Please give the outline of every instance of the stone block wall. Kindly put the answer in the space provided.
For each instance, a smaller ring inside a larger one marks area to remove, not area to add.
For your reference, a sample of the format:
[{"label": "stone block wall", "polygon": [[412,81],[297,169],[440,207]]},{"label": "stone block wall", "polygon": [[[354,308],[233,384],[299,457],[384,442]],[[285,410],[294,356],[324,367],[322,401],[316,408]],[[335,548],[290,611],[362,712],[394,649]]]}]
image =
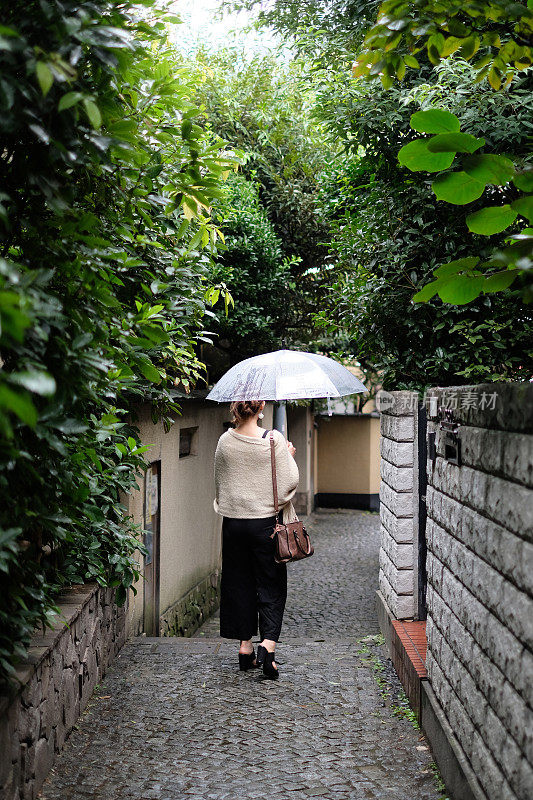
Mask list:
[{"label": "stone block wall", "polygon": [[476,797],[492,800],[531,800],[533,793],[533,386],[529,384],[488,385],[430,390],[430,396],[437,396],[437,405],[451,408],[458,423],[463,465],[457,466],[444,459],[444,434],[437,420],[428,422],[428,432],[436,431],[436,459],[428,462],[427,518],[428,636],[427,670],[432,689],[479,783],[473,788]]},{"label": "stone block wall", "polygon": [[71,587],[57,600],[62,613],[53,628],[33,638],[25,662],[18,667],[19,691],[14,689],[11,695],[0,697],[0,795],[3,800],[34,800],[58,753],[108,666],[122,646],[126,637],[126,610],[117,608],[113,601],[113,591],[92,585]]},{"label": "stone block wall", "polygon": [[377,403],[381,413],[381,470],[380,503],[381,538],[379,584],[380,593],[392,616],[397,619],[413,618],[416,612],[416,601],[415,570],[417,555],[418,495],[417,474],[417,393],[408,391],[382,392],[378,393]]},{"label": "stone block wall", "polygon": [[218,569],[194,587],[188,593],[169,608],[160,618],[160,635],[165,636],[171,636],[190,637],[218,608],[220,601],[220,573]]}]

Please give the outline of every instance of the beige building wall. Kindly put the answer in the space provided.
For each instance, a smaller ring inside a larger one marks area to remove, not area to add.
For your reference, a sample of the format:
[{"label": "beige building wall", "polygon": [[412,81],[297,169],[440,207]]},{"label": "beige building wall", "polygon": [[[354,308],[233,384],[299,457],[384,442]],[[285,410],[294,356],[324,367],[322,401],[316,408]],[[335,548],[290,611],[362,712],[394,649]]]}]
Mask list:
[{"label": "beige building wall", "polygon": [[[207,401],[184,400],[181,405],[183,414],[176,418],[170,430],[165,432],[162,423],[152,423],[149,404],[137,409],[137,425],[140,429],[142,442],[149,447],[144,456],[147,465],[156,461],[161,461],[160,544],[160,588],[159,597],[161,634],[188,635],[217,607],[221,557],[221,518],[213,509],[214,488],[213,461],[217,442],[230,419],[229,404],[218,405]],[[129,593],[129,633],[136,634],[143,632],[144,582],[142,577],[135,585],[138,594]],[[138,479],[139,490],[132,493],[127,500],[130,513],[137,524],[143,526],[144,490],[144,475]],[[179,458],[180,430],[194,428],[191,455]],[[272,404],[267,405],[263,427],[272,427]]]},{"label": "beige building wall", "polygon": [[380,465],[381,461],[380,448],[381,435],[380,430],[380,418],[378,414],[368,418],[370,423],[369,446],[370,459],[369,460],[369,489],[371,494],[379,494],[381,478],[380,477]]},{"label": "beige building wall", "polygon": [[300,478],[297,492],[293,503],[298,514],[310,514],[313,508],[314,500],[314,478],[312,446],[313,428],[313,415],[309,406],[289,406],[287,410],[287,431],[288,439],[292,442],[296,449],[295,459],[298,465]]},{"label": "beige building wall", "polygon": [[378,509],[380,478],[379,470],[380,458],[380,430],[379,417],[372,415],[334,415],[330,417],[318,416],[317,447],[317,477],[316,500],[318,505],[334,507],[346,507]]},{"label": "beige building wall", "polygon": [[311,445],[312,449],[312,466],[313,488],[315,499],[318,492],[318,487],[319,483],[318,476],[318,422],[315,420],[313,428]]}]

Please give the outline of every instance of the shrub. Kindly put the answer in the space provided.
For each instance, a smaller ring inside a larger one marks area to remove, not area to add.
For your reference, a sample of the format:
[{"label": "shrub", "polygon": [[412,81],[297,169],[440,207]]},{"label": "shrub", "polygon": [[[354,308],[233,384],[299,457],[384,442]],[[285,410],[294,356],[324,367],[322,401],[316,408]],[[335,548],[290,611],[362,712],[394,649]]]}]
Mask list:
[{"label": "shrub", "polygon": [[165,19],[152,0],[134,0],[127,6],[117,0],[30,2],[14,0],[4,10],[0,39],[1,206],[0,211],[0,563],[3,587],[0,603],[0,670],[7,677],[37,622],[45,624],[54,610],[54,595],[63,584],[90,581],[116,587],[119,603],[139,573],[135,557],[139,539],[120,502],[121,493],[132,489],[143,465],[142,452],[130,413],[133,400],[149,400],[165,419],[178,410],[171,397],[176,384],[187,387],[202,371],[195,349],[202,328],[206,274],[219,237],[207,211],[232,160],[222,156],[222,144],[199,126],[191,79],[167,44]]}]

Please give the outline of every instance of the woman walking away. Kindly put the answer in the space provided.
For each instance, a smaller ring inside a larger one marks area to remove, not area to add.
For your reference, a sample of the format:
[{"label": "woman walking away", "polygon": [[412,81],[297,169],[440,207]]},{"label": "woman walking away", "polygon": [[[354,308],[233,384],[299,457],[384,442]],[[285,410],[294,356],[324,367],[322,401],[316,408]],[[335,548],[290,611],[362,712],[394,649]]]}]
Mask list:
[{"label": "woman walking away", "polygon": [[[279,639],[287,592],[286,564],[275,563],[273,533],[276,521],[272,482],[270,436],[274,439],[279,503],[285,523],[297,518],[291,502],[298,484],[299,476],[294,456],[295,448],[277,431],[270,432],[259,427],[258,419],[263,418],[264,401],[240,401],[230,404],[235,428],[229,429],[220,437],[215,454],[215,510],[223,516],[220,633],[221,637],[240,640],[239,661],[241,671],[260,665],[267,678],[276,678],[280,675],[274,659],[275,645]],[[258,621],[261,641],[255,656],[252,637],[257,633]]]}]

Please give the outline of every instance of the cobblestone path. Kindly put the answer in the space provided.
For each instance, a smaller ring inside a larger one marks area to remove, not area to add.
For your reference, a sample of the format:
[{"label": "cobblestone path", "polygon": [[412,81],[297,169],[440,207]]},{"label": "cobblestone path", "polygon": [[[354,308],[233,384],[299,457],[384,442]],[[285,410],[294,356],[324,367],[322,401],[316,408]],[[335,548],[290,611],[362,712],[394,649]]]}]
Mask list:
[{"label": "cobblestone path", "polygon": [[[290,592],[278,660],[281,674],[279,682],[264,681],[258,672],[239,673],[234,643],[219,639],[215,620],[211,620],[191,639],[136,639],[126,644],[66,744],[40,795],[43,800],[120,800],[127,798],[135,800],[251,800],[265,797],[274,800],[305,800],[316,797],[331,800],[438,800],[426,741],[407,719],[395,717],[391,703],[398,686],[380,646],[356,641],[378,633],[374,599],[379,541],[378,515],[355,512],[317,514],[308,522],[317,554],[307,561],[290,566]],[[373,676],[369,648],[389,688],[385,700]]]}]

